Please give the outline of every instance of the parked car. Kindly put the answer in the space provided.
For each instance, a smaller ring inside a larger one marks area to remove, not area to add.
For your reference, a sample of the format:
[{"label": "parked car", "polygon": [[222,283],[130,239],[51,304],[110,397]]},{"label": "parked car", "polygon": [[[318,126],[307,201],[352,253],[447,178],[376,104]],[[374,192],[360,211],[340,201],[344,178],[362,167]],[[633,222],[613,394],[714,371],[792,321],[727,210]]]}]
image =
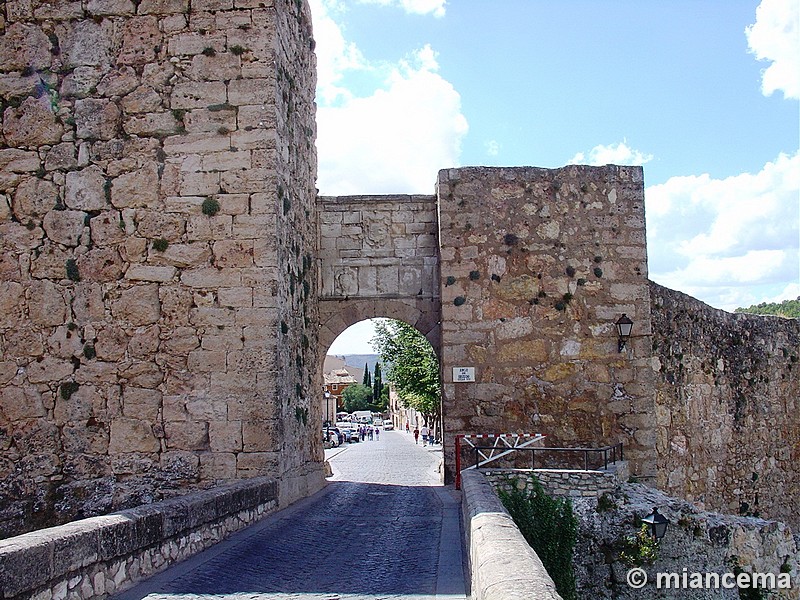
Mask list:
[{"label": "parked car", "polygon": [[387,419],[383,421],[383,426],[385,430],[392,430],[394,429],[393,424],[393,422],[389,419]]},{"label": "parked car", "polygon": [[343,436],[343,441],[350,442],[358,442],[359,440],[358,430],[348,425],[339,428]]},{"label": "parked car", "polygon": [[339,446],[340,442],[338,432],[335,428],[328,428],[327,430],[323,428],[323,441],[327,442],[333,447]]}]

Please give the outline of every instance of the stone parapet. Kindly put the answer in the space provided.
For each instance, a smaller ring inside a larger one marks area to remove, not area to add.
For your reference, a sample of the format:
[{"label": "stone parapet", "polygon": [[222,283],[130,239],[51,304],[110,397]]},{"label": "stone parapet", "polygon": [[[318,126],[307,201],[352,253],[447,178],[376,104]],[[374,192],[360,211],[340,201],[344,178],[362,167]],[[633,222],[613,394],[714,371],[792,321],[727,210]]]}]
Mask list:
[{"label": "stone parapet", "polygon": [[0,541],[0,598],[18,600],[33,598],[40,600],[55,600],[69,597],[84,600],[100,599],[129,588],[135,583],[214,544],[277,509],[278,485],[273,478],[255,478],[165,501],[99,517],[94,517]]},{"label": "stone parapet", "polygon": [[535,552],[525,540],[510,516],[505,510],[490,483],[481,471],[469,470],[462,473],[462,488],[463,496],[461,506],[466,549],[471,577],[471,599],[476,600],[523,600],[534,598],[538,600],[561,600],[561,596],[556,592],[554,584]]},{"label": "stone parapet", "polygon": [[573,498],[578,497],[598,497],[615,489],[619,484],[627,480],[629,473],[627,462],[620,462],[606,470],[526,469],[481,469],[481,471],[496,490],[509,490],[513,488],[531,491],[534,479],[538,481],[549,495]]}]

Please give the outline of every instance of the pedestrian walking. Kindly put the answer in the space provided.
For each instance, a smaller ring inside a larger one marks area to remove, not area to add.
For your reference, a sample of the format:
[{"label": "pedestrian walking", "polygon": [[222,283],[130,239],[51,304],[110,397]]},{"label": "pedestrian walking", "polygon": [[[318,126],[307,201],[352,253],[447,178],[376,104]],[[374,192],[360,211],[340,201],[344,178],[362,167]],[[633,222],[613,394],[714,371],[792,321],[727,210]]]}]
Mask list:
[{"label": "pedestrian walking", "polygon": [[380,429],[376,427],[375,430],[375,440],[378,441],[379,441],[379,439]]},{"label": "pedestrian walking", "polygon": [[368,436],[370,441],[374,440],[373,439],[373,434],[374,428],[372,427],[368,427]]},{"label": "pedestrian walking", "polygon": [[409,424],[410,423],[406,422],[405,427],[406,433],[409,433]]},{"label": "pedestrian walking", "polygon": [[415,427],[413,433],[415,441],[415,444],[418,444],[418,440],[420,432],[418,428]]},{"label": "pedestrian walking", "polygon": [[425,425],[424,424],[420,432],[422,436],[423,442],[423,446],[427,446],[428,442],[429,428]]}]

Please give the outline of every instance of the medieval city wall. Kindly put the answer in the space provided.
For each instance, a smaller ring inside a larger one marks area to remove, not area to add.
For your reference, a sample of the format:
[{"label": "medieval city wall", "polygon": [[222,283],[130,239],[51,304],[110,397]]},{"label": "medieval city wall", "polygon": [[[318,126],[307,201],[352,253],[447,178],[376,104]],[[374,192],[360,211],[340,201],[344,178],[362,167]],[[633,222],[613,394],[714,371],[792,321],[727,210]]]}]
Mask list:
[{"label": "medieval city wall", "polygon": [[[454,434],[522,432],[547,434],[547,446],[599,446],[622,442],[633,473],[644,477],[655,476],[655,432],[652,420],[654,405],[642,168],[636,167],[594,167],[572,166],[559,169],[473,167],[440,171],[438,184],[441,270],[443,407],[445,438],[445,463],[450,477],[454,468]],[[624,312],[635,322],[633,336],[623,352],[618,352],[616,322]],[[475,382],[453,382],[453,367],[475,367]]]},{"label": "medieval city wall", "polygon": [[707,508],[733,514],[754,515],[786,521],[795,528],[800,527],[796,502],[800,495],[800,361],[800,320],[775,317],[729,313],[715,309],[687,295],[651,283],[653,351],[657,363],[656,398],[658,473],[657,486],[671,495],[683,497]]},{"label": "medieval city wall", "polygon": [[282,479],[284,502],[322,485],[321,442],[311,432],[320,410],[311,400],[315,382],[316,295],[314,209],[316,170],[314,104],[315,70],[309,10],[306,3],[286,0],[193,0],[116,0],[66,1],[8,0],[0,11],[0,95],[2,102],[0,168],[0,536],[151,501],[222,480],[267,475]]}]

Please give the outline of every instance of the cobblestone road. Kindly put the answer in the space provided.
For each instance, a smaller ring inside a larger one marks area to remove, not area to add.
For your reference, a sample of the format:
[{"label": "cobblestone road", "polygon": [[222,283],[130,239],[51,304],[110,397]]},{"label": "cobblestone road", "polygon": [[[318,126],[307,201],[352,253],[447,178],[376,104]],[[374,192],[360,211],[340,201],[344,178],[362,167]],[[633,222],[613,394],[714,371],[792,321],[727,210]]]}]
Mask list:
[{"label": "cobblestone road", "polygon": [[227,540],[118,596],[118,600],[152,600],[212,597],[286,600],[465,599],[458,508],[453,492],[439,485],[440,449],[413,444],[413,438],[402,432],[381,432],[380,440],[360,442],[327,452],[334,474],[325,490],[267,518]]}]

